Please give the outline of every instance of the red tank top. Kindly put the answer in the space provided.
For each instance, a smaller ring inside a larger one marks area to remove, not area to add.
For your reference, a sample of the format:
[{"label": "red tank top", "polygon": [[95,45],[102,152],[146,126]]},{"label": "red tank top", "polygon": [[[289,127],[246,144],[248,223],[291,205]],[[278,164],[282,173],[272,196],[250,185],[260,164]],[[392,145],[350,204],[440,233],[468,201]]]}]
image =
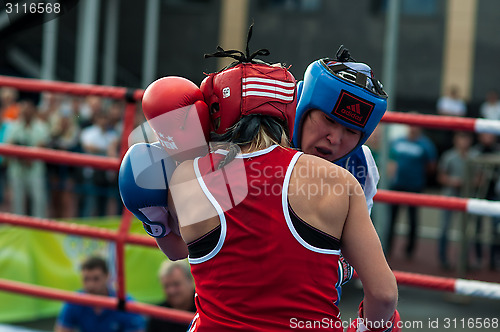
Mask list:
[{"label": "red tank top", "polygon": [[332,329],[336,322],[340,322],[338,308],[333,304],[337,299],[336,284],[338,277],[337,271],[339,250],[315,248],[300,238],[291,221],[288,208],[288,186],[292,170],[301,153],[277,146],[273,146],[264,150],[237,156],[235,161],[224,167],[225,172],[213,171],[225,155],[219,151],[194,161],[194,167],[201,187],[218,212],[221,223],[220,237],[216,247],[208,254],[202,257],[189,259],[196,286],[195,300],[197,312],[190,331],[206,332],[241,331],[287,331],[292,328],[314,327],[308,331],[323,331],[327,329],[335,331],[343,331],[342,327]]}]

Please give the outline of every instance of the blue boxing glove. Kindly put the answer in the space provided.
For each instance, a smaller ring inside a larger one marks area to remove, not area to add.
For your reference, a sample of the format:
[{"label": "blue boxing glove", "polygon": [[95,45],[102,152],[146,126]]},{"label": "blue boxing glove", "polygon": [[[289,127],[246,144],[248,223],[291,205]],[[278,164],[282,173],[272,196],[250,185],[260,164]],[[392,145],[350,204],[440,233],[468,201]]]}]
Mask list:
[{"label": "blue boxing glove", "polygon": [[172,231],[168,223],[168,184],[172,174],[176,167],[176,163],[161,146],[158,142],[152,144],[144,143],[139,143],[130,147],[122,160],[120,168],[118,181],[121,198],[126,208],[136,216],[139,220],[143,222],[143,226],[147,233],[156,238],[160,238],[167,235]]}]

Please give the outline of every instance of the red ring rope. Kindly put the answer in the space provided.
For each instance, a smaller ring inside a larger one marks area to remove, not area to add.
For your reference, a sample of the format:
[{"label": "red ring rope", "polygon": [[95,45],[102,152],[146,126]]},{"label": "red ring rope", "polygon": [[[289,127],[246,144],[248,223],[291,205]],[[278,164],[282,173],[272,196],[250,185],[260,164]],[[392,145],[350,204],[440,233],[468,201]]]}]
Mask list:
[{"label": "red ring rope", "polygon": [[451,197],[416,193],[412,193],[379,189],[374,197],[375,201],[393,204],[399,204],[415,206],[422,206],[439,208],[451,210],[463,211],[467,210],[467,198]]},{"label": "red ring rope", "polygon": [[[116,231],[84,225],[65,223],[59,221],[39,218],[26,216],[17,215],[9,213],[0,212],[0,224],[9,224],[15,226],[50,231],[59,233],[83,236],[110,241],[116,241],[118,234]],[[127,244],[132,244],[153,247],[157,247],[157,244],[155,240],[149,236],[133,234],[127,234],[125,238]]]},{"label": "red ring rope", "polygon": [[[128,89],[124,87],[115,87],[95,85],[43,80],[12,77],[0,75],[0,86],[6,86],[25,91],[38,92],[42,92],[44,91],[58,93],[85,96],[92,95],[117,99],[125,99],[127,96]],[[144,91],[138,89],[133,92],[131,97],[136,101],[141,100]]]},{"label": "red ring rope", "polygon": [[386,112],[380,122],[396,123],[412,125],[429,128],[469,131],[475,131],[475,126],[476,118],[469,118],[449,116],[432,115],[395,112]]},{"label": "red ring rope", "polygon": [[[117,309],[118,305],[117,298],[67,291],[41,286],[3,279],[0,279],[0,290],[15,293],[56,300],[69,302],[89,306],[96,306],[111,309]],[[148,315],[181,323],[189,324],[195,314],[190,312],[167,308],[136,302],[126,302],[125,307],[127,311]]]},{"label": "red ring rope", "polygon": [[86,166],[107,170],[118,170],[120,166],[120,161],[118,158],[114,158],[78,153],[56,150],[44,148],[13,145],[0,143],[0,155],[16,157],[17,158],[42,160],[48,163],[69,165],[85,167]]}]

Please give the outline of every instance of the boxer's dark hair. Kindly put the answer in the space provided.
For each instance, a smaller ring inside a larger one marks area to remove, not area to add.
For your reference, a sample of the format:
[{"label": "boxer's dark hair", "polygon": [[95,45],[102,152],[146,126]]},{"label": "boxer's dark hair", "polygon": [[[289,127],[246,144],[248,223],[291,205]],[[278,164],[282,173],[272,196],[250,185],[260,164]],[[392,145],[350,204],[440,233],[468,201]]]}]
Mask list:
[{"label": "boxer's dark hair", "polygon": [[100,269],[106,274],[108,274],[108,267],[106,262],[103,258],[95,256],[90,256],[92,257],[89,257],[81,264],[80,269],[81,271],[85,270],[89,270]]},{"label": "boxer's dark hair", "polygon": [[204,58],[217,57],[228,57],[236,60],[219,71],[222,71],[235,66],[241,63],[256,63],[272,65],[259,59],[255,59],[256,56],[268,56],[271,52],[267,49],[260,49],[250,54],[249,47],[249,43],[252,36],[253,28],[253,22],[250,27],[247,35],[246,48],[246,52],[244,53],[238,50],[225,50],[221,47],[217,45],[217,52],[210,54],[204,54]]}]

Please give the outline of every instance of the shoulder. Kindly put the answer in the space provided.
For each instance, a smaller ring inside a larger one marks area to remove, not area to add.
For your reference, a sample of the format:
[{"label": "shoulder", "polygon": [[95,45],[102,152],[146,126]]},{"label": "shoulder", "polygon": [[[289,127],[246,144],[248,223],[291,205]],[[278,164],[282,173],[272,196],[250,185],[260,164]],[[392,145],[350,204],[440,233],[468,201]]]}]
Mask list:
[{"label": "shoulder", "polygon": [[38,119],[37,118],[34,122],[34,127],[39,129],[43,129],[44,130],[49,129],[49,124],[45,121]]},{"label": "shoulder", "polygon": [[451,99],[447,96],[441,96],[438,100],[438,105],[441,105],[449,102],[450,100]]},{"label": "shoulder", "polygon": [[192,160],[187,160],[178,165],[172,175],[171,181],[171,185],[173,185],[181,183],[192,180],[196,178],[196,174],[194,168],[194,161]]},{"label": "shoulder", "polygon": [[83,137],[90,136],[94,136],[96,133],[96,127],[94,126],[88,126],[90,127],[83,128],[81,131],[82,138]]},{"label": "shoulder", "polygon": [[6,126],[6,129],[9,129],[11,132],[15,130],[14,129],[18,130],[18,128],[22,128],[22,125],[20,121],[16,120],[17,121],[5,122]]},{"label": "shoulder", "polygon": [[317,182],[334,184],[343,185],[343,184],[350,185],[358,182],[352,174],[347,170],[331,162],[317,156],[306,154],[302,154],[298,159],[293,171],[299,178],[303,178],[313,183]]},{"label": "shoulder", "polygon": [[401,143],[405,142],[407,141],[405,137],[399,137],[397,138],[396,138],[390,142],[391,146],[394,147]]},{"label": "shoulder", "polygon": [[77,317],[81,316],[82,313],[83,315],[82,308],[84,308],[80,305],[67,302],[65,302],[59,315],[59,318],[62,319],[72,317]]},{"label": "shoulder", "polygon": [[425,147],[430,148],[434,148],[434,144],[432,140],[426,136],[421,136],[420,141]]},{"label": "shoulder", "polygon": [[108,130],[103,134],[109,137],[117,137],[118,135],[117,131],[114,129],[110,129]]},{"label": "shoulder", "polygon": [[471,147],[469,151],[469,156],[472,157],[476,157],[482,154],[482,150],[480,145],[475,145]]},{"label": "shoulder", "polygon": [[296,162],[296,167],[300,167],[314,169],[323,169],[338,170],[339,172],[349,174],[349,172],[343,168],[329,161],[319,157],[313,155],[302,153]]},{"label": "shoulder", "polygon": [[444,162],[449,162],[455,158],[456,158],[456,154],[455,150],[451,149],[444,152],[443,153],[441,159]]}]

